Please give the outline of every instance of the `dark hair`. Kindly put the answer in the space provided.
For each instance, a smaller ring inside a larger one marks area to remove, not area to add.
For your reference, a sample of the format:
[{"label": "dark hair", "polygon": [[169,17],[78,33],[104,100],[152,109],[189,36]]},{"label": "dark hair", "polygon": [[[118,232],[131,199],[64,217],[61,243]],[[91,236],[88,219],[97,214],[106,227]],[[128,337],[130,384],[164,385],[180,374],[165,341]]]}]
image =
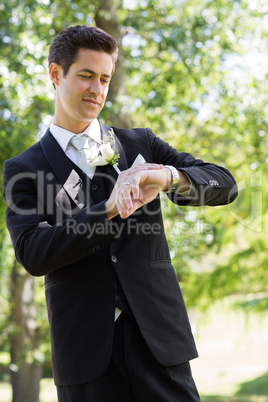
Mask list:
[{"label": "dark hair", "polygon": [[111,54],[114,66],[117,59],[118,51],[117,43],[115,39],[100,28],[92,27],[85,25],[75,25],[67,28],[63,30],[54,38],[50,47],[48,59],[49,65],[54,62],[58,64],[62,67],[64,77],[67,73],[71,65],[76,62],[78,56],[78,52],[81,48],[94,50]]}]

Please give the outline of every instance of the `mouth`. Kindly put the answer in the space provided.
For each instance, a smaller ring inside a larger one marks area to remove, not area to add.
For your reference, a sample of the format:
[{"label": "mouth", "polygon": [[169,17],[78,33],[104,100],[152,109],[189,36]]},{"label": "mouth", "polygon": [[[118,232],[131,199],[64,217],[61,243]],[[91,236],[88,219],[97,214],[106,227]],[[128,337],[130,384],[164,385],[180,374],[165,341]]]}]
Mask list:
[{"label": "mouth", "polygon": [[101,103],[98,101],[92,98],[84,98],[83,101],[92,106],[101,106]]}]

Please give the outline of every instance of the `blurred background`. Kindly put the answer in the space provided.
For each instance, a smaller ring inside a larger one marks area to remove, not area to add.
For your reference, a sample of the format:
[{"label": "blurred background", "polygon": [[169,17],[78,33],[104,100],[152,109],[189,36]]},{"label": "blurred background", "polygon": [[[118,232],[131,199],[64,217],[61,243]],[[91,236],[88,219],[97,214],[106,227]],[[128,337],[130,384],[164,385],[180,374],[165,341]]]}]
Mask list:
[{"label": "blurred background", "polygon": [[[0,7],[0,82],[1,94],[0,155],[1,169],[4,160],[21,152],[40,138],[53,119],[54,101],[55,94],[47,74],[47,54],[52,38],[61,30],[69,25],[88,24],[102,28],[118,40],[120,53],[106,105],[100,118],[105,124],[123,127],[149,127],[159,136],[181,151],[191,152],[195,157],[222,165],[230,170],[238,182],[240,193],[236,201],[230,206],[193,208],[177,207],[163,199],[166,230],[174,264],[187,306],[200,355],[199,359],[192,362],[192,370],[203,401],[220,402],[229,401],[268,401],[268,211],[267,207],[268,145],[268,0],[90,0],[2,0]],[[52,378],[48,322],[44,299],[43,278],[32,278],[16,263],[4,219],[5,204],[0,200],[0,402],[56,402],[56,394]]]}]

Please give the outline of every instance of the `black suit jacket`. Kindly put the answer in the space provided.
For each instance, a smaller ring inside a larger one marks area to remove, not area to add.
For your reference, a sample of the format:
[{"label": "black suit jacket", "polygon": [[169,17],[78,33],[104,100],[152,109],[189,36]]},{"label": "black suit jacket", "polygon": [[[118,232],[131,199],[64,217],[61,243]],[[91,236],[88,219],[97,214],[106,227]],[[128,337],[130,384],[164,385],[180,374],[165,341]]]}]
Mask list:
[{"label": "black suit jacket", "polygon": [[[4,195],[7,206],[6,219],[18,261],[24,266],[29,273],[36,276],[45,275],[45,288],[48,314],[51,330],[52,359],[55,383],[59,385],[83,383],[99,376],[104,372],[109,362],[113,339],[116,281],[117,276],[136,321],[149,348],[157,361],[164,366],[176,365],[196,357],[197,353],[180,289],[171,261],[163,226],[159,197],[141,208],[126,220],[117,217],[108,222],[104,204],[108,197],[104,190],[106,184],[108,193],[112,190],[117,174],[112,167],[98,168],[92,181],[86,178],[67,157],[48,130],[41,140],[23,153],[5,162],[4,169]],[[130,167],[138,154],[142,154],[146,161],[172,165],[185,172],[195,186],[195,193],[190,199],[174,194],[170,195],[171,200],[179,205],[221,205],[233,201],[237,195],[236,184],[231,174],[225,169],[196,159],[189,154],[178,152],[147,129],[126,130],[114,128],[116,143],[120,154],[119,167],[124,170]],[[102,131],[108,131],[109,127],[101,125]]]}]

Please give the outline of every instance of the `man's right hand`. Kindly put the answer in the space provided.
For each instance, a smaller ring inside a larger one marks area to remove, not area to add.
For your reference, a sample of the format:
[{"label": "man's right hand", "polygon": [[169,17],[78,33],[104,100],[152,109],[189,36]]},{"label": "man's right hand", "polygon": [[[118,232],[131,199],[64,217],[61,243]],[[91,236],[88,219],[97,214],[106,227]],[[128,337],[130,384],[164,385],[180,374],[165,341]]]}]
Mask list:
[{"label": "man's right hand", "polygon": [[153,200],[158,194],[162,190],[167,187],[167,184],[170,179],[170,173],[163,165],[151,163],[144,163],[146,164],[137,165],[121,172],[119,175],[114,188],[109,198],[105,204],[108,219],[111,219],[119,214],[120,214],[121,218],[125,219],[135,212],[139,208]]}]

